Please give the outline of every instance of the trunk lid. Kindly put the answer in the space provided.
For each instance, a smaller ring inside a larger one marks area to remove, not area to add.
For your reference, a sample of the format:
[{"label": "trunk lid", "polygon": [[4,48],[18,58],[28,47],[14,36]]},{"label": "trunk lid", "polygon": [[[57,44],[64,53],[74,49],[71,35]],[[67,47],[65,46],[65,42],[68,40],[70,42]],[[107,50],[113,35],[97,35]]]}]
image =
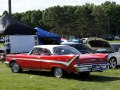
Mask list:
[{"label": "trunk lid", "polygon": [[108,54],[82,54],[81,56],[80,54],[80,58],[79,56],[80,60],[79,63],[82,64],[93,64],[102,63],[106,63],[107,61],[106,55]]}]

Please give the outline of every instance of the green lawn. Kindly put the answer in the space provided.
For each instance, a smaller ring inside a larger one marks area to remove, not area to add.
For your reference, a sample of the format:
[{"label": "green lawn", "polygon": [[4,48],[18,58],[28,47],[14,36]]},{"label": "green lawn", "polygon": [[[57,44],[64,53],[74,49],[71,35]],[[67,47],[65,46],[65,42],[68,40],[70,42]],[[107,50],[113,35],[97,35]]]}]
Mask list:
[{"label": "green lawn", "polygon": [[2,43],[0,43],[0,47],[1,47],[5,44]]},{"label": "green lawn", "polygon": [[88,77],[80,77],[76,75],[71,75],[67,78],[60,78],[60,79],[53,77],[51,73],[47,72],[33,72],[25,71],[22,73],[12,73],[10,69],[11,68],[6,67],[6,65],[0,62],[0,90],[119,90],[120,88],[120,68],[112,70],[108,70],[103,72],[98,72],[90,73],[92,74]]},{"label": "green lawn", "polygon": [[120,40],[115,40],[113,41],[108,41],[111,43],[120,43]]}]

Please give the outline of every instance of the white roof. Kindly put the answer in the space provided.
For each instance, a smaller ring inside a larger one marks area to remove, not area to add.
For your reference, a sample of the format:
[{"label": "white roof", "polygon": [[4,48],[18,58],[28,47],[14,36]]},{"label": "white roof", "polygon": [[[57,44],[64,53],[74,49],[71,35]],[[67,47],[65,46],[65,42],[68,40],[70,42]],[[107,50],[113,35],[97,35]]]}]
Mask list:
[{"label": "white roof", "polygon": [[52,53],[53,53],[53,49],[54,47],[63,46],[68,46],[66,45],[36,45],[38,46],[34,46],[34,48],[45,48],[50,50],[51,52]]}]

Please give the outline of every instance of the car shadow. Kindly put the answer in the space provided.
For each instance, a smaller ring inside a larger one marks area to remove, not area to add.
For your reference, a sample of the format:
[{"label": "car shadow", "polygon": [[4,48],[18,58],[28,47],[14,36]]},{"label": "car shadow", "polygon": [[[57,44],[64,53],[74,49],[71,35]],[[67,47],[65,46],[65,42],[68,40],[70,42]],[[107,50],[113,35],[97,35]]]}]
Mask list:
[{"label": "car shadow", "polygon": [[[120,80],[120,77],[107,76],[95,75],[91,74],[88,76],[82,76],[75,74],[67,74],[65,78],[64,76],[64,79],[68,79],[72,80],[72,79],[80,81],[94,82],[107,82]],[[42,71],[38,72],[40,71],[23,71],[22,73],[26,74],[37,75],[41,76],[54,77],[52,73],[50,72],[46,72]]]},{"label": "car shadow", "polygon": [[83,76],[77,75],[73,74],[75,75],[69,75],[71,76],[66,78],[68,79],[72,79],[81,81],[94,82],[107,82],[120,80],[120,77],[107,76],[95,75],[90,74],[89,76]]}]

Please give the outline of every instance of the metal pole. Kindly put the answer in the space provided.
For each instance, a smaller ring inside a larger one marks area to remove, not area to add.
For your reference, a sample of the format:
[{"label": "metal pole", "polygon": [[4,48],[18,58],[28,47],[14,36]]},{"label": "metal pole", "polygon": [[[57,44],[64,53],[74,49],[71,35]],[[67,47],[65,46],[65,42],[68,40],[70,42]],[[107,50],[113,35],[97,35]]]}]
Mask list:
[{"label": "metal pole", "polygon": [[11,15],[11,0],[8,0],[8,5],[9,15]]}]

